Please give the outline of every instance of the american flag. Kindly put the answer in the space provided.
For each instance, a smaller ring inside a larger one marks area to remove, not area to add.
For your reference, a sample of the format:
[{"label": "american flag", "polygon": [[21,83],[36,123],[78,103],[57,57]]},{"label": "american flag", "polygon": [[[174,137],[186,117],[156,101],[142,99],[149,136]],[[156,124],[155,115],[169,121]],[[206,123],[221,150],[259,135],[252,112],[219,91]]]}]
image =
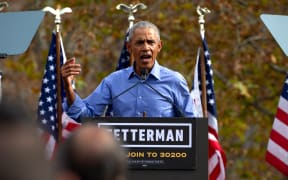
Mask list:
[{"label": "american flag", "polygon": [[130,66],[130,52],[129,54],[127,47],[126,49],[127,40],[128,42],[129,28],[127,32],[127,34],[126,32],[124,43],[122,48],[121,53],[119,57],[117,66],[116,70],[118,70],[126,68]]},{"label": "american flag", "polygon": [[288,176],[288,75],[287,75],[283,88],[278,105],[277,111],[274,120],[267,147],[266,156],[266,161],[269,163],[285,175]]},{"label": "american flag", "polygon": [[[42,136],[44,140],[46,148],[46,154],[48,159],[52,159],[54,157],[58,144],[58,132],[57,109],[57,100],[56,93],[57,89],[56,70],[56,34],[52,32],[52,38],[51,42],[45,70],[42,82],[41,92],[40,94],[38,106],[38,114],[37,120],[39,124]],[[64,111],[62,115],[62,124],[63,124],[62,128],[63,136],[67,137],[73,129],[79,126],[79,123],[78,123],[67,116]],[[63,63],[63,59],[65,59],[65,55],[62,40],[61,41],[61,57],[60,55],[61,66]],[[63,88],[62,89],[62,97],[65,96]]]},{"label": "american flag", "polygon": [[[216,108],[216,103],[214,91],[214,82],[213,77],[212,62],[210,58],[210,55],[207,43],[203,32],[201,35],[204,53],[205,66],[206,76],[206,89],[207,99],[208,121],[208,141],[209,145],[208,162],[209,179],[212,180],[223,180],[227,177],[225,177],[226,157],[224,152],[219,142],[218,135],[218,128]],[[199,87],[201,90],[201,63],[198,63],[198,73]]]}]

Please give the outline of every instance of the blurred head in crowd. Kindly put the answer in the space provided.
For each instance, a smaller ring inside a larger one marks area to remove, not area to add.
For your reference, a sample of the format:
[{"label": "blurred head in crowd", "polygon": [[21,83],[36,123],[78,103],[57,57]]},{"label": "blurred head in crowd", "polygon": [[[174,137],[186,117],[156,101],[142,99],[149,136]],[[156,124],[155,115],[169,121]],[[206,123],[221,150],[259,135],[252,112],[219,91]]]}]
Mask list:
[{"label": "blurred head in crowd", "polygon": [[58,155],[59,174],[58,179],[63,180],[121,180],[126,180],[126,156],[123,150],[120,145],[115,139],[113,135],[105,129],[99,128],[94,124],[86,123],[73,132],[73,134],[63,143]]},{"label": "blurred head in crowd", "polygon": [[32,111],[31,111],[23,104],[21,104],[17,101],[8,100],[0,103],[0,179],[11,180],[38,180],[40,179],[45,180],[49,180],[53,178],[50,164],[46,160],[44,154],[44,148],[36,128],[33,123]]}]

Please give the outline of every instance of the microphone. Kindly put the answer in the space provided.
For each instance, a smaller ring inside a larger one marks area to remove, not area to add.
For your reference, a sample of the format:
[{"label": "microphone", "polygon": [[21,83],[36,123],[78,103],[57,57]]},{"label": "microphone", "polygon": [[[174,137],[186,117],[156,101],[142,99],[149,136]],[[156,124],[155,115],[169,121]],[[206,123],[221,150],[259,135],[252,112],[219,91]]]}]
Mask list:
[{"label": "microphone", "polygon": [[148,69],[144,68],[143,67],[140,71],[140,76],[141,80],[145,81],[147,79],[148,75]]}]

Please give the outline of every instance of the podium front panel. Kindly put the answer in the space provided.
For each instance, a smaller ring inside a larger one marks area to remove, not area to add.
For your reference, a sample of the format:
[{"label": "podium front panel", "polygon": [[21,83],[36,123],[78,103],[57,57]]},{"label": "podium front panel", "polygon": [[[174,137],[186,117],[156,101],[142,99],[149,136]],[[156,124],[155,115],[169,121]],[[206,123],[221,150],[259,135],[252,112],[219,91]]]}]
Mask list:
[{"label": "podium front panel", "polygon": [[[208,120],[200,118],[150,118],[146,117],[142,118],[122,118],[100,117],[92,120],[98,124],[98,126],[106,128],[113,133],[115,137],[122,141],[123,146],[127,151],[129,170],[129,180],[137,179],[138,180],[154,180],[158,179],[173,180],[177,179],[182,180],[201,179],[208,179]],[[156,133],[158,133],[158,138],[156,142]]]}]

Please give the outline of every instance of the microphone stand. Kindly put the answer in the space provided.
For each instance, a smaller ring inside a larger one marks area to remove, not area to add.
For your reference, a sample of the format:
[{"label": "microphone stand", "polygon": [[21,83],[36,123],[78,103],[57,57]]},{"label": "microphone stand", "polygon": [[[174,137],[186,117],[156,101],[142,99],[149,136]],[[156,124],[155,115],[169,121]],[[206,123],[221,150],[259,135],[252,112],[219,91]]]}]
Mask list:
[{"label": "microphone stand", "polygon": [[[142,69],[141,71],[140,80],[128,88],[124,90],[115,96],[110,100],[110,104],[106,105],[103,112],[101,116],[104,117],[106,116],[107,111],[109,107],[109,105],[111,105],[115,99],[116,99],[120,96],[126,93],[132,89],[137,86],[145,80],[146,80],[148,73],[149,72],[145,69]],[[145,112],[143,112],[143,117],[146,117],[147,113]]]}]

